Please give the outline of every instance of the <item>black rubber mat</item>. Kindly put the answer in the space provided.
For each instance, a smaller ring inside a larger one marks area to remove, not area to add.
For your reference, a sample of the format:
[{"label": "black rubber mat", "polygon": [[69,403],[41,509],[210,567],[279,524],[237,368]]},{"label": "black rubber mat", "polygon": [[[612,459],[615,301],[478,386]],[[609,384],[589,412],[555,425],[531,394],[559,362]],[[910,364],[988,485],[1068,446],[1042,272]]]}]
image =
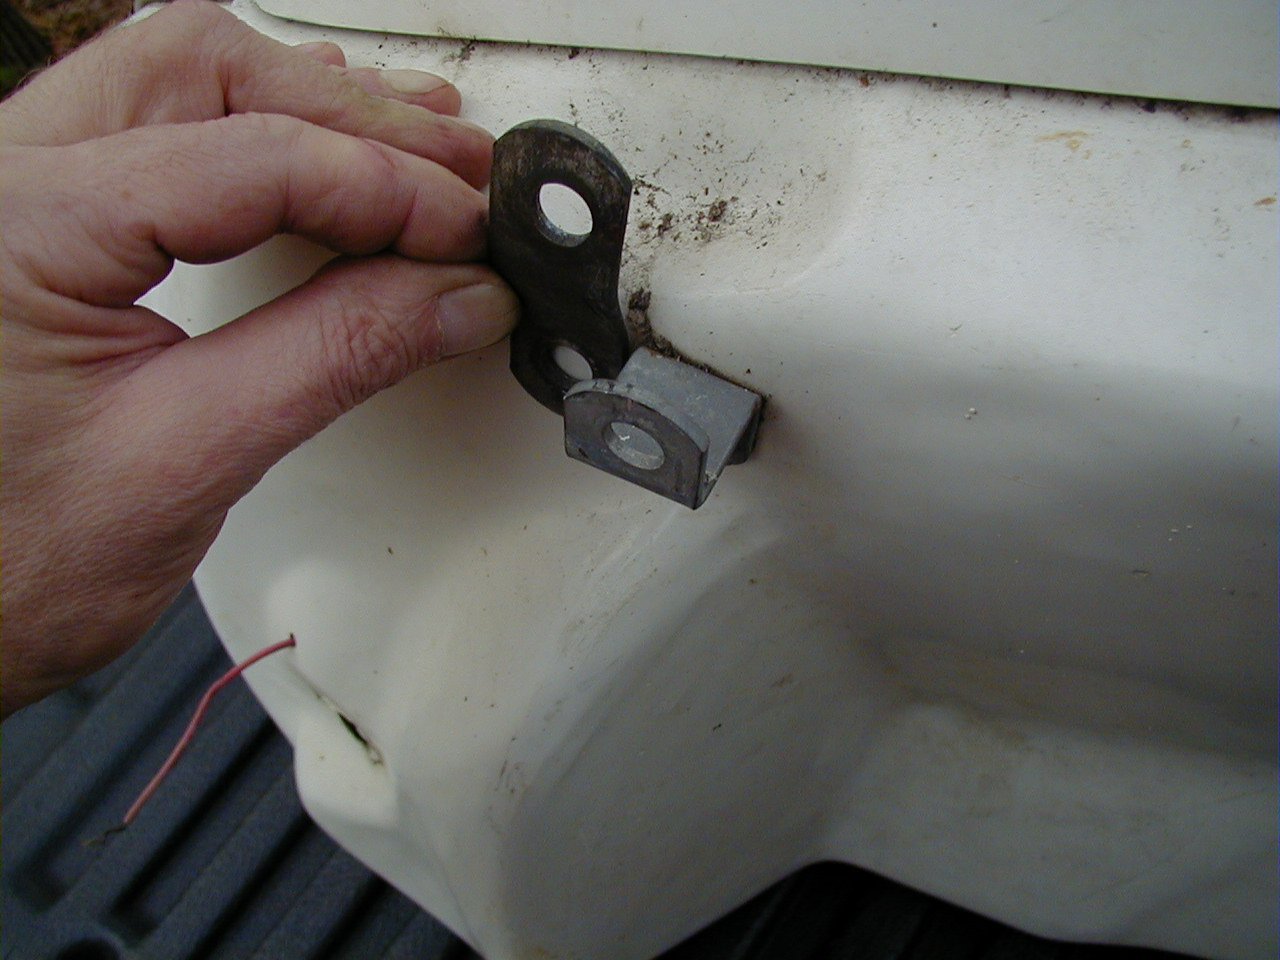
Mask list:
[{"label": "black rubber mat", "polygon": [[[341,850],[308,820],[294,790],[289,747],[240,680],[219,695],[190,750],[133,826],[103,840],[177,740],[202,692],[230,665],[193,590],[189,588],[146,639],[126,657],[92,677],[8,719],[0,732],[0,802],[3,806],[2,915],[0,950],[6,960],[319,960],[475,960],[475,954],[445,928]],[[824,863],[794,875],[668,953],[664,960],[1109,960],[1170,956],[1144,951],[1064,945],[1031,937],[851,867]]]}]

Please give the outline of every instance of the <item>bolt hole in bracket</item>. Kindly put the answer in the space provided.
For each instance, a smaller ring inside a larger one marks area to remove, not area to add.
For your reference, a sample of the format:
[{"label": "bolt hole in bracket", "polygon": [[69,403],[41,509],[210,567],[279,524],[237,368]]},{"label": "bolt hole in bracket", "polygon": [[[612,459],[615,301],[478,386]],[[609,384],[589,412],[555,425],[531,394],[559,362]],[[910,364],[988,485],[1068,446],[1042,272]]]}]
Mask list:
[{"label": "bolt hole in bracket", "polygon": [[511,370],[526,390],[543,405],[563,416],[567,455],[694,509],[703,504],[726,465],[745,461],[754,447],[763,401],[760,395],[687,363],[635,345],[621,308],[618,285],[632,186],[626,171],[603,145],[577,128],[555,120],[535,120],[514,127],[495,143],[489,225],[490,253],[494,264],[522,300],[523,318],[511,338]]}]

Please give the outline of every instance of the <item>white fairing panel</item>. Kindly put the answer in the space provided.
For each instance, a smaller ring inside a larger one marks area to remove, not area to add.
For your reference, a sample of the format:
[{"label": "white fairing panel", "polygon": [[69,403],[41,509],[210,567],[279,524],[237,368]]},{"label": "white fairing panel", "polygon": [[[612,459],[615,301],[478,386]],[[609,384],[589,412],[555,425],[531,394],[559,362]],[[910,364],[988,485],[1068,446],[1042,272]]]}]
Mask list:
[{"label": "white fairing panel", "polygon": [[1178,100],[1277,107],[1278,12],[1275,0],[870,0],[420,0],[258,0],[266,12],[303,22],[415,35],[676,53],[861,69]]},{"label": "white fairing panel", "polygon": [[[465,90],[468,117],[498,131],[540,115],[573,120],[611,147],[636,180],[623,291],[650,290],[649,321],[683,351],[770,396],[758,450],[748,463],[728,469],[705,507],[693,513],[564,457],[560,422],[515,384],[503,345],[420,373],[353,412],[282,462],[234,511],[197,578],[204,603],[237,658],[294,633],[298,648],[251,670],[250,683],[293,742],[303,802],[327,831],[495,960],[651,956],[808,861],[845,859],[1043,935],[1166,947],[1217,957],[1274,957],[1277,947],[1277,142],[1275,116],[961,83],[629,53],[580,52],[339,33],[273,21],[244,5],[238,13],[287,42],[336,38],[354,63],[438,70]],[[301,242],[280,240],[223,267],[178,269],[152,303],[193,332],[212,328],[304,278],[321,256]]]}]

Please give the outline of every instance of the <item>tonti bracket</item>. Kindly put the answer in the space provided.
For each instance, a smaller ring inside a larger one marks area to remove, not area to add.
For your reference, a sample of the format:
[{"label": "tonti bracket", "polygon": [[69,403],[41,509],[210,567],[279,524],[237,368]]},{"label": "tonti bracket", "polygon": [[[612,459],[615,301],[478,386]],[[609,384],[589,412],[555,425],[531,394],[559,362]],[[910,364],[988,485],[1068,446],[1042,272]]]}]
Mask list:
[{"label": "tonti bracket", "polygon": [[[496,142],[490,200],[490,251],[493,263],[523,301],[522,320],[511,337],[511,370],[532,397],[563,417],[567,455],[694,509],[704,502],[726,465],[746,461],[754,446],[763,400],[757,394],[695,366],[637,345],[621,308],[618,284],[632,185],[627,173],[605,146],[576,128],[555,120],[536,120],[514,127]],[[592,221],[584,233],[572,233],[557,225],[544,209],[543,188],[554,183],[568,188],[584,201]]]}]

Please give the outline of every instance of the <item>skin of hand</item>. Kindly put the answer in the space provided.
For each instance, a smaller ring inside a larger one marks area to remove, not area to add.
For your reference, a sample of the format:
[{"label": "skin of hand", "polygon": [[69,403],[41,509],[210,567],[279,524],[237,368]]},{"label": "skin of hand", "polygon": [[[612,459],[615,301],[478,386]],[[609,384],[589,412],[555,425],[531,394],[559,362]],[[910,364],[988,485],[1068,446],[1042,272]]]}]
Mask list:
[{"label": "skin of hand", "polygon": [[[456,118],[460,95],[442,79],[421,72],[347,69],[340,49],[330,43],[291,48],[260,35],[211,2],[182,0],[138,23],[110,32],[39,76],[0,107],[0,558],[0,709],[6,715],[110,661],[130,646],[174,599],[217,534],[227,511],[278,459],[353,406],[426,364],[498,341],[518,319],[517,299],[490,268],[471,262],[484,256],[491,136]],[[298,288],[211,333],[193,338],[135,301],[165,277],[175,260],[199,263],[228,259],[281,232],[301,235],[343,254]]]}]

